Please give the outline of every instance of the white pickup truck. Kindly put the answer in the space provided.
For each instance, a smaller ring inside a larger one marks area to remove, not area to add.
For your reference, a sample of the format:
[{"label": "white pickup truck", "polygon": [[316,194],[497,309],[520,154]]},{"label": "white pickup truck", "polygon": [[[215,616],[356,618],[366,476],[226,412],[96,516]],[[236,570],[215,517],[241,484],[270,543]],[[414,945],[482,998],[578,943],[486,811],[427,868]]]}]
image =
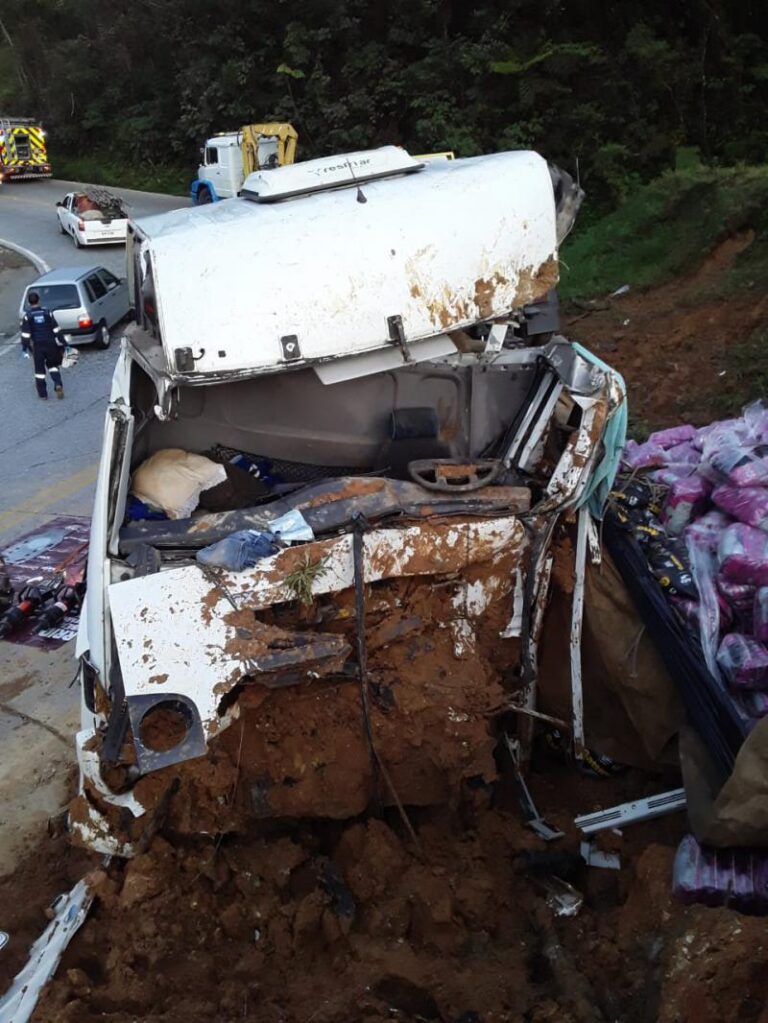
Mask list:
[{"label": "white pickup truck", "polygon": [[76,247],[105,244],[125,244],[128,224],[130,220],[120,199],[103,189],[92,189],[85,192],[69,192],[62,201],[56,203],[60,232],[71,236]]}]

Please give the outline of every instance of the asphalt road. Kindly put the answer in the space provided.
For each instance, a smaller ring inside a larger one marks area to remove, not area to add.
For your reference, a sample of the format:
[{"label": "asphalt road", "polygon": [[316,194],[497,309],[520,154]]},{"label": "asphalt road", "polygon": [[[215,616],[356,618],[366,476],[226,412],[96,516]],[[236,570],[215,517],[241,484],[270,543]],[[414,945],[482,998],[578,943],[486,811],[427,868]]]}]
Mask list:
[{"label": "asphalt road", "polygon": [[[106,351],[83,345],[77,365],[64,372],[65,400],[41,402],[35,394],[31,361],[22,358],[19,345],[9,343],[13,318],[7,311],[0,332],[0,374],[0,549],[14,537],[58,514],[90,514],[109,386],[118,349],[117,341]],[[0,186],[0,238],[30,250],[52,268],[100,264],[121,275],[126,271],[123,246],[104,246],[77,250],[69,238],[60,234],[54,203],[83,183],[51,180]],[[112,188],[124,200],[135,220],[189,204],[183,198]],[[3,304],[18,307],[21,291],[29,279],[29,269],[12,267],[2,273]]]}]

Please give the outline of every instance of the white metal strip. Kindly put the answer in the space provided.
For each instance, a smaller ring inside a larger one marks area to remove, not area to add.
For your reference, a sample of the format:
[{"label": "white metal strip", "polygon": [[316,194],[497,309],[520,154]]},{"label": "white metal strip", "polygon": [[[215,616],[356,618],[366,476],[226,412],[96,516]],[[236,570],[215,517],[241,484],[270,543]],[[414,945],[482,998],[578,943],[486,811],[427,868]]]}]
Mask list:
[{"label": "white metal strip", "polygon": [[590,515],[586,508],[582,507],[578,514],[576,554],[575,555],[575,577],[572,612],[570,646],[573,733],[574,753],[577,759],[581,759],[584,751],[584,730],[581,645],[583,618],[585,573],[588,527]]},{"label": "white metal strip", "polygon": [[685,789],[679,788],[655,796],[626,803],[575,818],[575,824],[583,833],[590,834],[611,828],[621,827],[630,824],[649,820],[684,809],[686,805]]},{"label": "white metal strip", "polygon": [[532,459],[537,447],[541,441],[546,429],[550,426],[555,407],[564,389],[563,383],[557,383],[540,411],[537,421],[517,460],[517,465],[521,470],[530,472],[536,467]]}]

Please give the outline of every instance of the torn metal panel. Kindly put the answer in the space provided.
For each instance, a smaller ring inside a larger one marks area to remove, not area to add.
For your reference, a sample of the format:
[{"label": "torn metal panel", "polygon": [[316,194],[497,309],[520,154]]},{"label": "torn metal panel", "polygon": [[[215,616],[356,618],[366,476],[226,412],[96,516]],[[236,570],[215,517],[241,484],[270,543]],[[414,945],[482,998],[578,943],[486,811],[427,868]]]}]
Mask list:
[{"label": "torn metal panel", "polygon": [[520,747],[518,742],[504,735],[503,739],[504,745],[510,757],[518,794],[518,800],[527,824],[539,837],[546,841],[554,841],[564,836],[563,832],[550,826],[540,815],[521,770],[520,761]]},{"label": "torn metal panel", "polygon": [[391,616],[384,620],[379,626],[369,629],[367,633],[367,646],[369,650],[375,650],[399,639],[404,636],[421,632],[428,623],[421,617],[414,615],[401,615]]},{"label": "torn metal panel", "polygon": [[[554,515],[536,520],[533,527],[535,538],[531,553],[531,561],[524,579],[523,624],[521,631],[522,645],[522,674],[523,682],[518,697],[518,703],[522,708],[536,710],[538,667],[538,646],[549,589],[553,564],[553,559],[550,553],[551,540],[558,518]],[[520,723],[519,735],[521,768],[527,769],[530,757],[533,737],[533,718],[528,718]]]},{"label": "torn metal panel", "polygon": [[587,553],[587,539],[591,517],[587,508],[583,507],[579,510],[577,525],[577,539],[575,557],[575,578],[572,602],[572,612],[570,642],[570,665],[572,700],[572,734],[574,753],[577,759],[581,759],[585,750],[581,644],[583,619],[585,574]]},{"label": "torn metal panel", "polygon": [[554,405],[551,400],[553,395],[555,402],[562,391],[562,385],[557,380],[553,371],[540,371],[541,377],[537,386],[536,392],[530,400],[514,435],[503,457],[504,464],[508,467],[518,467],[520,463],[521,453],[527,440],[538,424],[542,431],[548,422],[547,408],[551,405],[550,412]]},{"label": "torn metal panel", "polygon": [[591,565],[601,565],[602,557],[601,541],[595,520],[590,516],[588,523],[587,538]]},{"label": "torn metal panel", "polygon": [[84,795],[80,795],[71,803],[69,817],[69,831],[74,843],[105,855],[114,855],[123,858],[132,858],[136,852],[134,845],[123,838],[121,833],[106,816],[94,807]]},{"label": "torn metal panel", "polygon": [[512,638],[519,638],[522,630],[523,620],[524,587],[522,569],[516,568],[514,576],[513,603],[512,615],[505,629],[500,633],[500,637],[505,639]]},{"label": "torn metal panel", "polygon": [[415,483],[376,476],[339,476],[311,483],[287,497],[258,508],[210,514],[186,520],[134,522],[120,530],[120,550],[125,555],[146,544],[159,549],[197,550],[242,529],[265,530],[273,520],[294,509],[299,509],[317,537],[349,526],[355,514],[361,514],[370,522],[393,515],[407,515],[420,518],[453,515],[523,513],[530,509],[530,492],[526,487],[495,486],[465,494],[445,494],[430,492]]},{"label": "torn metal panel", "polygon": [[[338,592],[353,586],[352,535],[346,534],[333,539],[301,545],[263,560],[256,568],[238,573],[221,572],[214,582],[195,565],[110,585],[109,599],[127,700],[139,695],[161,698],[166,692],[186,698],[196,706],[206,739],[214,735],[223,724],[217,709],[223,697],[244,677],[275,669],[266,649],[257,653],[238,634],[238,624],[233,624],[233,607],[253,611],[296,599],[284,580],[301,565],[322,563],[322,571],[312,579],[313,596]],[[528,542],[522,525],[515,516],[484,521],[449,524],[425,524],[398,529],[375,530],[363,536],[365,575],[367,583],[399,577],[459,573],[472,565],[524,550]],[[488,598],[481,587],[470,584],[462,597],[462,617],[481,615]],[[495,585],[511,587],[510,581],[499,578]]]},{"label": "torn metal panel", "polygon": [[598,366],[584,358],[564,337],[558,336],[543,348],[542,357],[549,365],[570,393],[584,396],[596,394],[604,384],[605,374]]},{"label": "torn metal panel", "polygon": [[554,558],[548,553],[541,568],[541,572],[537,584],[534,607],[531,617],[531,633],[534,644],[538,645],[543,626],[544,616],[548,602],[550,584],[554,562]]},{"label": "torn metal panel", "polygon": [[[532,425],[526,439],[516,456],[516,463],[518,468],[525,472],[533,472],[541,460],[546,437],[551,429],[553,414],[563,392],[563,384],[553,380],[539,411],[538,417]],[[545,378],[542,387],[548,382]]]},{"label": "torn metal panel", "polygon": [[594,842],[585,840],[580,843],[580,855],[587,865],[595,868],[606,869],[621,870],[621,865],[620,856],[614,852],[605,852],[597,848]]},{"label": "torn metal panel", "polygon": [[56,971],[63,954],[75,934],[85,921],[93,900],[91,881],[88,877],[79,881],[70,892],[59,896],[51,906],[52,917],[49,924],[31,948],[29,960],[0,1001],[0,1019],[5,1023],[27,1023],[33,1015],[40,993]]},{"label": "torn metal panel", "polygon": [[586,398],[572,395],[572,400],[583,409],[580,425],[570,437],[546,487],[547,497],[537,506],[536,511],[541,514],[576,504],[589,484],[592,469],[600,450],[600,441],[609,413],[608,396],[597,398]]},{"label": "torn metal panel", "polygon": [[144,815],[145,808],[135,797],[132,792],[118,793],[113,792],[104,782],[101,776],[99,755],[94,746],[94,740],[97,734],[94,729],[87,729],[76,733],[76,751],[78,764],[82,778],[88,779],[92,786],[107,803],[120,809],[127,809],[135,818]]}]

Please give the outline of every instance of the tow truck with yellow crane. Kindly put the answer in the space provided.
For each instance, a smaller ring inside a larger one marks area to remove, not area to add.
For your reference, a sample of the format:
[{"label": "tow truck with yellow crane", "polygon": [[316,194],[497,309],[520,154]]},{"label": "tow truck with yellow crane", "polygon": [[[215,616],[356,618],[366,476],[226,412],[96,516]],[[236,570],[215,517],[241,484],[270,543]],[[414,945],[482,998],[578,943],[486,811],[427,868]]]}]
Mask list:
[{"label": "tow truck with yellow crane", "polygon": [[292,125],[278,122],[245,125],[237,131],[216,134],[207,139],[202,149],[202,161],[198,168],[198,174],[191,186],[191,197],[194,205],[206,204],[239,195],[245,178],[253,172],[294,163],[298,136]]},{"label": "tow truck with yellow crane", "polygon": [[[293,125],[282,122],[269,122],[246,125],[235,131],[216,134],[207,139],[201,151],[202,161],[198,167],[197,178],[191,183],[191,197],[194,205],[204,205],[240,195],[244,181],[251,173],[295,163],[298,135]],[[420,161],[435,160],[454,160],[454,152],[438,152],[417,157]]]}]

